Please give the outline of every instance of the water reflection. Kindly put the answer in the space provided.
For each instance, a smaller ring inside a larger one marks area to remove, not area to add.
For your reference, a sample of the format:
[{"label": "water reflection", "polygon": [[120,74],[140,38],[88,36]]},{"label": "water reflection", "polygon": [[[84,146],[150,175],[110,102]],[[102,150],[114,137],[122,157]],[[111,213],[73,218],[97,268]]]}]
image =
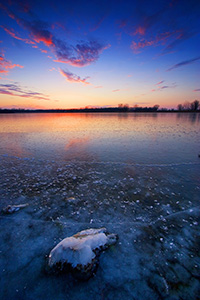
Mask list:
[{"label": "water reflection", "polygon": [[60,113],[50,114],[22,114],[0,115],[0,136],[1,140],[0,153],[9,155],[41,157],[50,159],[79,160],[92,160],[110,162],[149,163],[172,163],[197,162],[198,160],[200,134],[198,128],[200,120],[198,113],[109,113],[88,113],[68,114]]},{"label": "water reflection", "polygon": [[180,119],[191,122],[192,123],[200,122],[200,114],[198,113],[177,113],[177,119]]},{"label": "water reflection", "polygon": [[89,137],[84,137],[86,138],[71,138],[65,146],[66,154],[63,156],[65,156],[65,160],[75,160],[91,161],[98,160],[98,156],[93,153],[90,153],[90,144],[89,146],[90,141]]}]

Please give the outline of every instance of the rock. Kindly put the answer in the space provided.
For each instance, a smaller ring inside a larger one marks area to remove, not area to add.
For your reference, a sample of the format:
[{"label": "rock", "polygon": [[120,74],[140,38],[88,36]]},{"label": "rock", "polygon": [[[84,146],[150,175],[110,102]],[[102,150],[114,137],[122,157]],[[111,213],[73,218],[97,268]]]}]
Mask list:
[{"label": "rock", "polygon": [[115,234],[109,234],[105,228],[95,229],[91,228],[91,229],[84,230],[70,237],[65,238],[52,249],[49,255],[48,262],[48,266],[57,270],[58,271],[67,271],[70,269],[74,275],[80,279],[89,279],[93,275],[98,263],[98,258],[100,251],[101,251],[116,243],[118,236]]},{"label": "rock", "polygon": [[27,207],[29,204],[27,203],[25,204],[13,205],[9,205],[1,211],[3,211],[3,213],[7,214],[11,214],[17,211],[18,211],[23,208]]}]

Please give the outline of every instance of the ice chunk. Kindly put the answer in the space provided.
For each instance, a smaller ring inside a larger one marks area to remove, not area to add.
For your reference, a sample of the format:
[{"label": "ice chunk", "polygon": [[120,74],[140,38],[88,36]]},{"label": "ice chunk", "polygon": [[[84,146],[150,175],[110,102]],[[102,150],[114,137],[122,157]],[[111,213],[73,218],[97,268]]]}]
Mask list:
[{"label": "ice chunk", "polygon": [[26,203],[25,204],[13,205],[9,205],[1,211],[3,211],[3,213],[7,214],[11,214],[21,209],[22,208],[24,208],[28,206],[30,204]]},{"label": "ice chunk", "polygon": [[64,239],[52,249],[49,255],[49,259],[48,264],[51,267],[55,266],[60,264],[63,265],[69,264],[72,268],[77,268],[81,271],[85,269],[86,267],[90,266],[90,270],[95,262],[96,256],[101,250],[106,248],[110,245],[116,243],[117,239],[117,234],[108,234],[106,228],[95,229],[91,228],[91,229],[84,230],[70,237]]}]

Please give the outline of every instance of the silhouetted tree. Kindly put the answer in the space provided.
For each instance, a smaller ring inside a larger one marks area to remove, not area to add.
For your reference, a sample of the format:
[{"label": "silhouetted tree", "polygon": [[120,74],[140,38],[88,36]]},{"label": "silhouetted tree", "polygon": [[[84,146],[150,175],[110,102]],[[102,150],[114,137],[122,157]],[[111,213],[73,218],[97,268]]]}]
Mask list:
[{"label": "silhouetted tree", "polygon": [[118,104],[118,107],[119,111],[126,112],[129,110],[129,105],[127,104]]},{"label": "silhouetted tree", "polygon": [[197,100],[196,100],[192,102],[191,105],[191,110],[195,110],[194,111],[198,110],[199,105],[199,101]]},{"label": "silhouetted tree", "polygon": [[185,102],[183,105],[184,110],[190,110],[191,108],[191,103],[189,102]]},{"label": "silhouetted tree", "polygon": [[184,109],[183,105],[182,104],[178,104],[177,108],[179,111],[183,111]]},{"label": "silhouetted tree", "polygon": [[159,104],[158,106],[157,104],[153,106],[153,110],[156,111],[158,110],[159,106]]}]

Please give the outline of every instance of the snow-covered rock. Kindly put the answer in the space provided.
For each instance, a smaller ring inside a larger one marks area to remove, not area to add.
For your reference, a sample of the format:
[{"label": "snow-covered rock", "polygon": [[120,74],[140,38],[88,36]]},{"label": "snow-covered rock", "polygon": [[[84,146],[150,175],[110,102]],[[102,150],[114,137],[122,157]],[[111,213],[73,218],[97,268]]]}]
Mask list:
[{"label": "snow-covered rock", "polygon": [[84,230],[70,237],[65,238],[52,249],[49,256],[48,264],[50,268],[55,267],[58,269],[62,270],[69,267],[79,275],[86,278],[90,277],[93,273],[98,261],[97,257],[100,251],[105,249],[109,246],[115,244],[117,240],[117,234],[109,234],[105,228],[95,229],[91,228],[91,229]]}]

